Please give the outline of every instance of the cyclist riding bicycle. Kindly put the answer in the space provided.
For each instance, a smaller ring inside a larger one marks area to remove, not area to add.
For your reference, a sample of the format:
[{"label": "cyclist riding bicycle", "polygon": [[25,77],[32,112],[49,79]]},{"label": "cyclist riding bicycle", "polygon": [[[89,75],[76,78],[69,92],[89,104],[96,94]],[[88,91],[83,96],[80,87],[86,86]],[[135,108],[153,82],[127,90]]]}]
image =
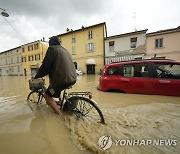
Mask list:
[{"label": "cyclist riding bicycle", "polygon": [[42,64],[39,69],[37,74],[35,75],[34,79],[39,78],[41,78],[47,75],[49,75],[49,86],[43,95],[45,99],[47,104],[59,115],[62,115],[62,113],[59,108],[59,106],[58,106],[53,98],[59,98],[60,103],[61,103],[61,99],[60,97],[61,91],[75,84],[77,79],[76,71],[75,68],[74,63],[72,59],[71,54],[64,48],[60,45],[60,42],[58,37],[56,36],[54,36],[50,38],[49,43],[49,47],[43,60]]}]

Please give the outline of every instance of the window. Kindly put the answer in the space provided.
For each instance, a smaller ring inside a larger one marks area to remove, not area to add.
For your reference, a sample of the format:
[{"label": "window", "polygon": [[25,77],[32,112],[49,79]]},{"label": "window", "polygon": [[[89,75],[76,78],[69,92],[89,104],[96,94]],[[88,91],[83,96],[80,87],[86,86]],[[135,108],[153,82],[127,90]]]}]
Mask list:
[{"label": "window", "polygon": [[137,37],[132,38],[130,40],[131,44],[131,48],[136,48],[137,42]]},{"label": "window", "polygon": [[18,72],[20,72],[20,66],[18,66]]},{"label": "window", "polygon": [[26,62],[26,57],[22,57],[22,62]]},{"label": "window", "polygon": [[89,31],[88,32],[88,39],[92,39],[93,38],[92,34],[92,30],[91,30]]},{"label": "window", "polygon": [[115,66],[117,67],[110,67],[108,70],[108,75],[123,75],[122,67]]},{"label": "window", "polygon": [[93,43],[88,43],[87,46],[87,52],[91,52],[95,51],[95,44]]},{"label": "window", "polygon": [[76,53],[76,47],[74,46],[72,46],[72,54],[75,55]]},{"label": "window", "polygon": [[39,49],[39,44],[37,42],[35,45],[34,43],[34,47],[35,51],[37,49]]},{"label": "window", "polygon": [[130,64],[129,65],[125,65],[123,70],[124,76],[129,77],[149,77],[148,65],[146,64],[132,64],[134,65]]},{"label": "window", "polygon": [[109,44],[109,51],[112,52],[114,51],[114,41],[110,41]]},{"label": "window", "polygon": [[35,60],[40,60],[40,54],[36,55],[35,56]]},{"label": "window", "polygon": [[13,64],[13,58],[11,58],[11,64]]},{"label": "window", "polygon": [[155,39],[155,48],[162,48],[163,46],[163,38],[158,38],[160,39]]},{"label": "window", "polygon": [[178,64],[162,63],[155,63],[156,67],[157,74],[158,78],[167,78],[176,79],[180,79],[180,65]]},{"label": "window", "polygon": [[72,43],[75,43],[76,42],[76,38],[74,33],[72,36]]},{"label": "window", "polygon": [[19,63],[19,57],[17,55],[17,63]]},{"label": "window", "polygon": [[32,55],[33,56],[28,56],[28,59],[29,61],[33,61],[34,60],[34,56]]},{"label": "window", "polygon": [[28,51],[32,51],[33,49],[33,45],[29,45],[31,46],[28,46]]},{"label": "window", "polygon": [[25,52],[25,48],[23,46],[22,51],[23,52]]}]

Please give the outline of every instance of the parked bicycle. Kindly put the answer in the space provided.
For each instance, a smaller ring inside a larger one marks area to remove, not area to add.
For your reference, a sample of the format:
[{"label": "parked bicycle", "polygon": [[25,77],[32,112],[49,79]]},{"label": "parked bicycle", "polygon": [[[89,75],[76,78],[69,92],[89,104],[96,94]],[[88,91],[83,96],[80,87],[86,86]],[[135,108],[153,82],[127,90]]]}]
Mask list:
[{"label": "parked bicycle", "polygon": [[[105,120],[102,112],[95,101],[93,100],[92,99],[92,93],[90,92],[74,92],[68,93],[67,90],[71,88],[69,86],[69,88],[64,90],[63,93],[62,98],[62,102],[60,103],[56,102],[59,106],[62,111],[68,113],[72,113],[78,118],[85,118],[94,122],[98,122],[104,124],[105,124]],[[30,79],[29,82],[29,87],[31,91],[28,95],[27,100],[30,103],[34,103],[39,104],[43,99],[43,95],[46,89],[45,84],[45,80],[41,78],[42,79]]]}]

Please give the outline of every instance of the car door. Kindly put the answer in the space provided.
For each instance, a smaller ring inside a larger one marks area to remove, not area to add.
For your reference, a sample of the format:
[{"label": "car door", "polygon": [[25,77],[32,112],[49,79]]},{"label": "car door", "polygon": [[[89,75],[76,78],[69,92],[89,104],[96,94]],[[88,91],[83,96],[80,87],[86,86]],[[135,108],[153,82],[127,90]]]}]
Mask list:
[{"label": "car door", "polygon": [[122,85],[127,93],[145,94],[157,94],[157,87],[156,82],[151,76],[151,69],[148,63],[135,63],[131,64],[127,64],[123,66],[123,72],[124,76],[120,78],[120,85]]},{"label": "car door", "polygon": [[157,74],[156,78],[158,93],[160,95],[178,96],[180,96],[180,64],[172,63],[157,63],[156,61],[155,66],[156,74]]},{"label": "car door", "polygon": [[107,82],[106,87],[109,91],[110,90],[114,89],[115,90],[119,90],[119,85],[118,84],[120,76],[120,75],[119,71],[120,67],[115,65],[116,66],[112,66],[108,68],[107,72],[107,76],[106,81],[107,79],[106,84]]}]

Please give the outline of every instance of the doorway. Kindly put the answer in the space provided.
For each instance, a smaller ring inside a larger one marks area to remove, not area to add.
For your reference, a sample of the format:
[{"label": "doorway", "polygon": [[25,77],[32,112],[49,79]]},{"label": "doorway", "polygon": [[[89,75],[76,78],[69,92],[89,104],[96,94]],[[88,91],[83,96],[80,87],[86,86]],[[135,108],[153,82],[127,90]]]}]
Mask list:
[{"label": "doorway", "polygon": [[37,74],[38,70],[38,68],[31,68],[31,75],[34,76]]},{"label": "doorway", "polygon": [[95,74],[95,64],[87,64],[86,66],[87,70],[87,74]]}]

